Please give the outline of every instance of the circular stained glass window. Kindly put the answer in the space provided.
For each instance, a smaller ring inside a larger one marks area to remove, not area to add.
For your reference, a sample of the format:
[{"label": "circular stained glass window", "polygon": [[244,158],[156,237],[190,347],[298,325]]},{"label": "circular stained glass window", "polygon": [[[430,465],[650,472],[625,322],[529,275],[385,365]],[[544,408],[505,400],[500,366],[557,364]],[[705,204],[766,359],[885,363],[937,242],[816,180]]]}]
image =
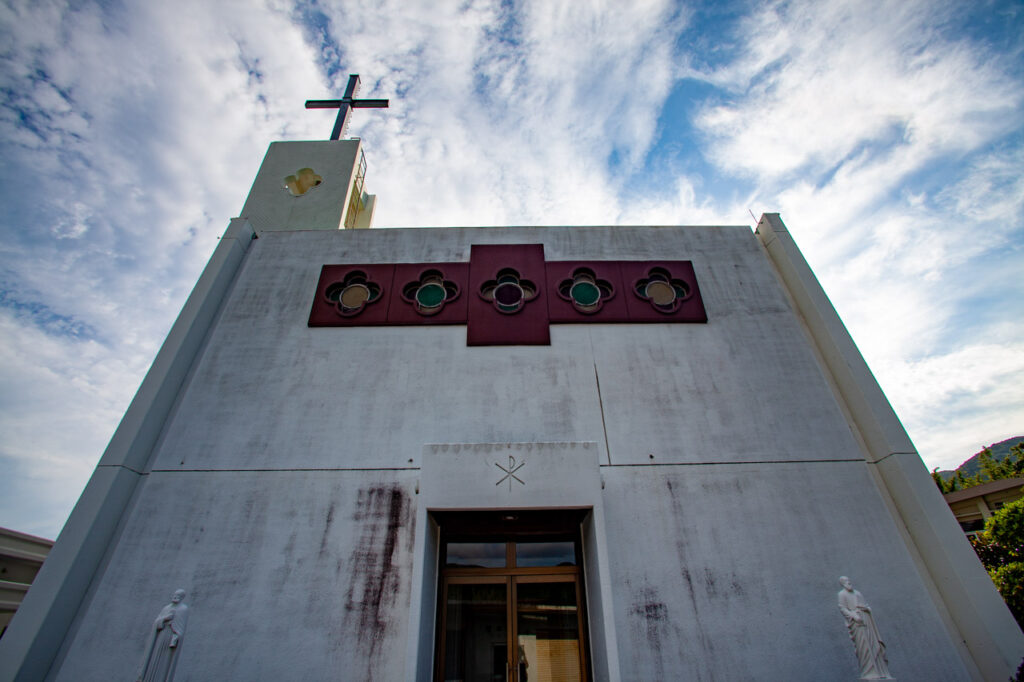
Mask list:
[{"label": "circular stained glass window", "polygon": [[498,272],[495,279],[484,282],[481,286],[479,294],[483,299],[491,302],[499,312],[510,314],[518,312],[523,306],[537,296],[537,288],[531,281],[521,278],[518,272],[509,267]]},{"label": "circular stained glass window", "polygon": [[655,280],[648,283],[644,290],[645,296],[649,298],[654,304],[663,306],[672,304],[676,297],[675,289],[667,282],[659,280]]},{"label": "circular stained glass window", "polygon": [[326,299],[336,306],[339,313],[344,316],[351,316],[360,313],[366,305],[373,303],[380,298],[381,292],[380,286],[370,281],[365,273],[361,271],[353,271],[346,274],[343,281],[334,283],[328,286],[325,292]]},{"label": "circular stained glass window", "polygon": [[577,281],[570,289],[570,297],[577,303],[583,306],[592,306],[600,300],[601,292],[597,285],[592,282],[586,281]]},{"label": "circular stained glass window", "polygon": [[614,288],[609,281],[597,278],[595,272],[589,268],[581,267],[573,271],[571,279],[562,280],[558,287],[558,295],[563,299],[572,303],[574,308],[578,311],[587,314],[591,314],[600,310],[604,302],[614,297]]},{"label": "circular stained glass window", "polygon": [[402,299],[413,305],[419,315],[428,316],[437,314],[444,308],[445,304],[459,297],[459,287],[455,282],[445,279],[444,273],[439,270],[430,269],[423,272],[418,280],[407,283],[402,289]]},{"label": "circular stained glass window", "polygon": [[369,300],[371,296],[371,292],[367,286],[363,284],[351,284],[341,291],[339,299],[342,305],[347,308],[358,308]]},{"label": "circular stained glass window", "polygon": [[415,300],[421,307],[429,309],[439,307],[444,301],[446,297],[446,293],[444,288],[441,284],[435,283],[430,283],[422,286],[416,291]]},{"label": "circular stained glass window", "polygon": [[498,305],[508,309],[515,309],[525,297],[522,289],[516,282],[506,281],[496,287],[493,294],[494,298]]},{"label": "circular stained glass window", "polygon": [[661,267],[653,267],[648,272],[648,277],[637,281],[633,287],[638,297],[649,302],[655,310],[665,313],[672,313],[679,309],[683,301],[690,297],[691,293],[690,286],[683,281],[672,277],[669,271]]}]

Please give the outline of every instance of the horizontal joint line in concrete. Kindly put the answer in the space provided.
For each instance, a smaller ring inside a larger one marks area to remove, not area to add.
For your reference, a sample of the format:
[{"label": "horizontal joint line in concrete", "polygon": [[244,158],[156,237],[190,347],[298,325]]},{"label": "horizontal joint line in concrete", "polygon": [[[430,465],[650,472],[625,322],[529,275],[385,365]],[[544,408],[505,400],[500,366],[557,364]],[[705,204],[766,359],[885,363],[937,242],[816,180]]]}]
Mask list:
[{"label": "horizontal joint line in concrete", "polygon": [[124,469],[141,476],[147,475],[147,472],[137,470],[131,467],[124,464],[103,464],[101,463],[97,465],[97,468],[111,468]]},{"label": "horizontal joint line in concrete", "polygon": [[918,455],[918,452],[892,452],[884,456],[869,463],[877,464],[895,455]]},{"label": "horizontal joint line in concrete", "polygon": [[848,458],[846,459],[814,459],[792,460],[751,460],[729,461],[685,462],[659,463],[660,462],[640,463],[608,464],[601,464],[600,467],[660,467],[683,466],[710,466],[756,464],[795,464],[818,463],[834,463],[867,462],[861,458]]},{"label": "horizontal joint line in concrete", "polygon": [[154,469],[149,473],[228,473],[251,472],[267,472],[271,473],[306,472],[357,471],[418,471],[421,467],[313,467],[303,468],[254,468],[220,469],[181,468],[169,469]]}]

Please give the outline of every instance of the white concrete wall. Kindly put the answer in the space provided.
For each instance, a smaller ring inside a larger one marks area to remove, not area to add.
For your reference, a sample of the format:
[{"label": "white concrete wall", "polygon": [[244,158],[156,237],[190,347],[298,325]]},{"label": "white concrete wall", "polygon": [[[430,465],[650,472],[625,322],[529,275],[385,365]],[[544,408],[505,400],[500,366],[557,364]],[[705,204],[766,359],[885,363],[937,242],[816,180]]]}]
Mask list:
[{"label": "white concrete wall", "polygon": [[[849,574],[871,603],[890,648],[891,671],[901,680],[963,680],[977,673],[959,658],[952,632],[870,473],[861,447],[762,248],[746,227],[617,228],[495,228],[347,231],[265,232],[251,245],[237,280],[169,418],[116,538],[65,643],[51,680],[128,679],[139,657],[148,626],[175,588],[184,587],[192,612],[177,679],[408,679],[416,648],[408,639],[410,598],[415,564],[416,518],[425,519],[417,487],[426,443],[588,441],[597,442],[608,563],[597,568],[610,589],[621,680],[856,679],[856,661],[836,601],[838,575]],[[554,325],[549,347],[465,347],[465,327],[308,328],[306,324],[320,268],[324,263],[466,261],[473,243],[544,243],[548,260],[623,259],[692,259],[709,319],[706,325]]]}]

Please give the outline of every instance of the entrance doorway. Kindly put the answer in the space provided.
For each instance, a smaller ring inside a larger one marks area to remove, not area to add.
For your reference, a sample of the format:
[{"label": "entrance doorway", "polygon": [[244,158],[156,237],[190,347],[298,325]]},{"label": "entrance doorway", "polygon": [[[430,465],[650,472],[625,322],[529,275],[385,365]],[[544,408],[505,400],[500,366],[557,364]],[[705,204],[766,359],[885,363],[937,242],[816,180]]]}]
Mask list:
[{"label": "entrance doorway", "polygon": [[506,512],[434,513],[442,528],[438,643],[435,679],[447,682],[584,682],[589,679],[579,523],[586,510],[530,511]]}]

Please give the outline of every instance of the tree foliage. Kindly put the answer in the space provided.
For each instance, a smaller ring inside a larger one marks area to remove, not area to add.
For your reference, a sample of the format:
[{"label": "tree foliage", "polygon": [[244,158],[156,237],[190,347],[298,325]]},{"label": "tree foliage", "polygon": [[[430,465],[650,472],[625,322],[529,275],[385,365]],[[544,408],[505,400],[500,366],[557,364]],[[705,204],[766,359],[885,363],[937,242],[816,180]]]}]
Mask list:
[{"label": "tree foliage", "polygon": [[965,489],[991,481],[1020,477],[1024,477],[1024,440],[1011,447],[1007,456],[1000,461],[993,457],[991,448],[986,447],[978,454],[980,467],[979,473],[975,475],[967,475],[958,469],[947,481],[938,471],[938,467],[932,471],[932,477],[938,487],[943,494]]},{"label": "tree foliage", "polygon": [[1021,628],[1024,629],[1024,497],[1005,505],[997,511],[987,520],[985,530],[970,540],[972,545]]},{"label": "tree foliage", "polygon": [[995,460],[992,455],[991,449],[985,448],[979,456],[983,480],[999,480],[1024,476],[1024,441],[1011,447],[1008,456],[1001,460]]}]

